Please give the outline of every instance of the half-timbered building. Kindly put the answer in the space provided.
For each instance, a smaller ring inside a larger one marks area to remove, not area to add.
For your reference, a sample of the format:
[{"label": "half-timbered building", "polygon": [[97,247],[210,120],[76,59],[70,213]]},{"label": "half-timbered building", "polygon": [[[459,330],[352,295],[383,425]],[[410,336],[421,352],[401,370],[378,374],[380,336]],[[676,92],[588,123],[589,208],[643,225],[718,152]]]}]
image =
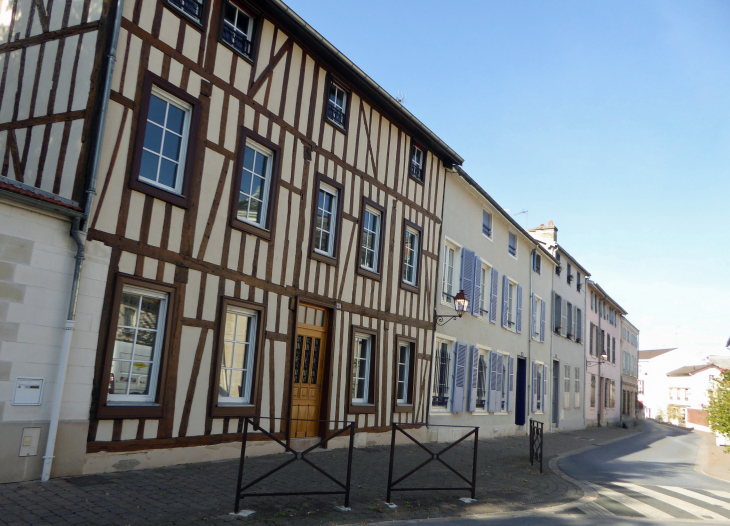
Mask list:
[{"label": "half-timbered building", "polygon": [[[103,145],[97,195],[89,219],[89,246],[111,251],[100,316],[84,473],[237,456],[245,417],[260,416],[262,425],[290,440],[321,436],[343,423],[286,421],[290,418],[357,422],[356,445],[385,440],[391,422],[422,423],[427,417],[436,283],[445,169],[463,160],[447,145],[279,0],[126,0],[124,6]],[[271,451],[270,443],[260,439],[251,450]]]}]

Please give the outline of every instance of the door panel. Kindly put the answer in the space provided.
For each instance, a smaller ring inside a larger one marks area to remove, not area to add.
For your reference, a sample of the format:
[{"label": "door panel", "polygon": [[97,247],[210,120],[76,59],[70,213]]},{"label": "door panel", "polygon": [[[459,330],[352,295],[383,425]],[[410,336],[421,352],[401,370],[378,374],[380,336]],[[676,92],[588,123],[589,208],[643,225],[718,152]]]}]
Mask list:
[{"label": "door panel", "polygon": [[[322,398],[322,382],[324,374],[324,366],[327,336],[327,311],[321,308],[301,304],[299,308],[298,316],[297,333],[293,358],[293,396],[292,419],[316,420],[320,418],[320,410]],[[319,426],[318,422],[293,422],[292,429],[292,438],[317,436]]]}]

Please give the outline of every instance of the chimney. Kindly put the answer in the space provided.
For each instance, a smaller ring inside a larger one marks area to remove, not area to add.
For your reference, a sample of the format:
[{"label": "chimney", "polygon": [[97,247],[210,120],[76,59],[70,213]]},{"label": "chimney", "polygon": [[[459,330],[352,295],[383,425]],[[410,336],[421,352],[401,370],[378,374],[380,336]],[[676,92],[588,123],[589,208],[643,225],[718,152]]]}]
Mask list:
[{"label": "chimney", "polygon": [[538,227],[528,230],[534,238],[545,242],[549,245],[557,244],[557,232],[558,230],[551,219],[546,227],[543,223]]}]

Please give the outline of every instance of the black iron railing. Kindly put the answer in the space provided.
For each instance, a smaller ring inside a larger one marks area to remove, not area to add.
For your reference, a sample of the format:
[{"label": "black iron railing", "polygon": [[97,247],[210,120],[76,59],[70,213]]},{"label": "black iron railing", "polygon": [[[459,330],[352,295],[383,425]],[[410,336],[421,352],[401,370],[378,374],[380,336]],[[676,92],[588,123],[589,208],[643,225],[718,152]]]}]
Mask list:
[{"label": "black iron railing", "polygon": [[176,7],[192,18],[199,22],[201,21],[201,3],[197,0],[167,0],[170,4]]},{"label": "black iron railing", "polygon": [[330,101],[328,105],[327,115],[328,119],[332,121],[339,126],[344,128],[345,122],[345,113],[337,107]]},{"label": "black iron railing", "polygon": [[410,171],[410,175],[414,177],[419,180],[422,180],[423,176],[423,170],[421,166],[417,163],[412,161]]},{"label": "black iron railing", "polygon": [[543,431],[544,423],[530,419],[530,462],[533,466],[535,461],[539,462],[541,474],[543,470]]},{"label": "black iron railing", "polygon": [[[241,504],[245,497],[285,496],[298,495],[344,495],[344,506],[349,507],[351,483],[352,457],[354,443],[355,423],[347,421],[311,420],[261,417],[250,418],[246,417],[244,423],[242,445],[237,484],[235,504],[235,513],[239,513]],[[309,491],[275,492],[254,493],[247,490],[283,468],[299,459],[307,464],[342,488],[342,491]],[[284,448],[287,453],[291,453],[292,457],[275,468],[257,478],[243,487],[242,484],[249,423],[252,425],[254,431],[260,431]],[[257,419],[276,420],[285,421],[289,423],[298,421],[328,423],[338,423],[347,424],[343,428],[336,431],[322,439],[316,444],[302,451],[296,451],[280,440],[269,431],[265,430],[257,423]],[[340,481],[306,458],[305,455],[322,446],[330,440],[349,431],[349,448],[347,460],[347,471],[345,483]]]},{"label": "black iron railing", "polygon": [[[478,452],[478,433],[479,427],[463,426],[429,425],[429,427],[470,428],[469,432],[456,441],[436,452],[432,451],[409,434],[399,424],[393,423],[392,428],[387,495],[387,502],[391,502],[391,491],[425,491],[466,490],[470,491],[472,499],[476,498],[476,476]],[[468,487],[422,487],[396,488],[394,487],[433,461],[438,461],[468,484]],[[395,440],[398,430],[430,455],[431,457],[393,482],[393,475],[395,448]],[[443,454],[463,441],[474,434],[472,477],[470,481],[441,458]],[[418,426],[427,424],[414,424]]]},{"label": "black iron railing", "polygon": [[222,34],[223,40],[227,42],[242,54],[250,58],[251,56],[252,44],[244,35],[236,31],[226,23],[224,23],[222,29]]}]

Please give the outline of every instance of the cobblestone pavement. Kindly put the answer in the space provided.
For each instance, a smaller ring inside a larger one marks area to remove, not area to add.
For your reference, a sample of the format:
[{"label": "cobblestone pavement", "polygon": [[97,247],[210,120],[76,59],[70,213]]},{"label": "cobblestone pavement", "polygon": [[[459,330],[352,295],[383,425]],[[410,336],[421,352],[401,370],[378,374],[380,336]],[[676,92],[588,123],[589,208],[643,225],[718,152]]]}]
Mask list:
[{"label": "cobblestone pavement", "polygon": [[[343,504],[343,496],[257,497],[246,499],[241,508],[257,511],[246,519],[229,515],[233,509],[238,461],[223,461],[53,480],[47,483],[29,482],[0,485],[0,525],[76,524],[81,525],[188,525],[197,524],[326,525],[357,524],[409,518],[442,517],[524,510],[569,502],[582,496],[582,491],[551,471],[548,460],[560,454],[636,433],[639,429],[592,428],[574,432],[545,435],[543,474],[529,464],[529,438],[524,436],[481,440],[479,446],[477,502],[468,504],[458,499],[469,496],[469,491],[411,492],[394,492],[392,499],[398,507],[391,509],[385,503],[390,447],[369,447],[354,450],[353,457],[351,511],[338,511],[335,507]],[[257,486],[260,492],[291,491],[323,491],[337,488],[333,483],[302,462],[294,462]],[[409,487],[466,485],[439,463],[433,462],[408,480]],[[342,481],[346,477],[347,449],[337,449],[311,454],[307,457]],[[415,445],[397,446],[394,479],[426,459],[429,455]],[[470,479],[473,442],[464,441],[442,457]],[[291,457],[283,454],[247,458],[244,480],[251,480]],[[436,451],[444,444],[429,444]]]}]

